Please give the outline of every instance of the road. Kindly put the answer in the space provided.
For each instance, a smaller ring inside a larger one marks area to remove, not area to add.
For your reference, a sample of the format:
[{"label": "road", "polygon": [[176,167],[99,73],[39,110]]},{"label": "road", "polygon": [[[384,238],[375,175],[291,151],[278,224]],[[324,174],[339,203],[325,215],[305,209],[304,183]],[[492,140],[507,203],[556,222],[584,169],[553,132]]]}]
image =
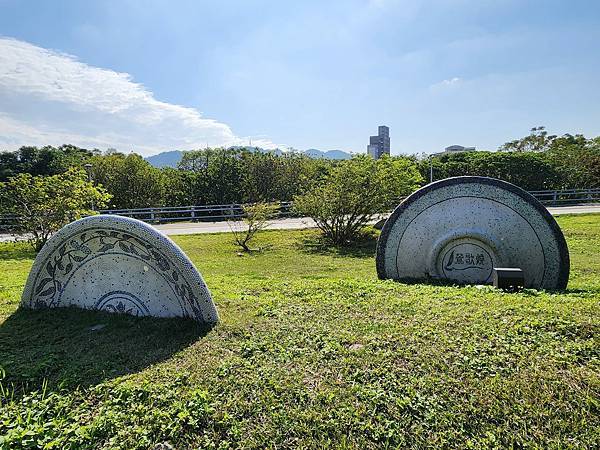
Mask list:
[{"label": "road", "polygon": [[[155,225],[156,228],[166,235],[174,235],[197,234],[209,233],[230,232],[230,225],[226,222],[199,222],[195,223],[187,222],[176,222],[165,224]],[[267,229],[292,229],[315,228],[315,222],[308,218],[287,218],[270,221]],[[588,205],[565,206],[559,207],[549,207],[548,210],[554,215],[567,214],[600,213],[600,204],[590,204]],[[15,236],[0,234],[0,242],[15,240]],[[240,226],[240,223],[233,223],[232,226]]]},{"label": "road", "polygon": [[[195,223],[183,222],[179,223],[172,223],[157,225],[154,226],[163,233],[167,235],[172,235],[195,234],[206,233],[231,232],[228,222],[199,222]],[[270,221],[267,229],[294,229],[315,228],[316,226],[313,220],[309,218],[287,218],[285,219],[278,219]],[[243,224],[239,222],[234,222],[230,225],[239,227]]]},{"label": "road", "polygon": [[600,213],[600,204],[586,204],[581,205],[570,206],[552,207],[548,207],[549,212],[554,215],[567,214],[597,213]]},{"label": "road", "polygon": [[[208,222],[192,223],[187,222],[183,223],[173,223],[158,225],[154,226],[165,234],[170,235],[195,234],[205,233],[228,232],[230,231],[229,225],[225,222]],[[284,219],[273,220],[269,224],[268,229],[293,229],[314,228],[315,224],[312,219],[306,218],[288,218]],[[600,204],[592,204],[588,205],[565,206],[559,207],[549,207],[548,209],[552,215],[569,214],[596,213],[600,213]]]}]

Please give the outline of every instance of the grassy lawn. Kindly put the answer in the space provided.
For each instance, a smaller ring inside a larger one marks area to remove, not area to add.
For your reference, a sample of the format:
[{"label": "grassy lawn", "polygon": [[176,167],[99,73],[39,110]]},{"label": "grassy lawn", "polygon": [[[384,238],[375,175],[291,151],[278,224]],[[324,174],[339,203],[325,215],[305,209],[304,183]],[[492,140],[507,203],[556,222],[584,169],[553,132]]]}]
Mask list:
[{"label": "grassy lawn", "polygon": [[22,244],[0,244],[0,365],[4,370],[0,397],[0,448],[40,447],[55,448],[152,448],[156,443],[169,442],[176,448],[349,448],[424,447],[475,448],[515,447],[596,448],[600,447],[600,214],[559,217],[569,244],[572,264],[569,288],[563,292],[502,293],[490,288],[412,285],[376,280],[373,239],[352,250],[337,251],[316,245],[315,231],[276,231],[262,233],[259,245],[270,246],[261,253],[239,256],[229,234],[182,236],[175,239],[199,268],[212,291],[222,320],[216,328],[204,331],[191,322],[119,316],[75,310],[17,311],[19,298],[34,255]]}]

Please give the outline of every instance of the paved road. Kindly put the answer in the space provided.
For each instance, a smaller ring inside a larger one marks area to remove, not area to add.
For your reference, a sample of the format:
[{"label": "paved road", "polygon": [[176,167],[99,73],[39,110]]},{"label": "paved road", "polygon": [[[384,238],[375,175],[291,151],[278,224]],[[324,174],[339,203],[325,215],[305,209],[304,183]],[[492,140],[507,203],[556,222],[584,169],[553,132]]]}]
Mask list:
[{"label": "paved road", "polygon": [[[155,225],[155,228],[168,235],[196,234],[205,233],[230,232],[230,228],[227,222],[206,222],[192,223],[186,222],[184,223],[172,223],[159,225]],[[268,229],[294,229],[315,228],[316,226],[313,220],[308,218],[288,218],[269,221]],[[243,225],[238,222],[233,222],[232,226],[238,226]]]},{"label": "paved road", "polygon": [[[230,232],[230,228],[227,222],[201,222],[197,223],[183,222],[178,223],[174,223],[155,225],[156,228],[167,235],[173,235],[196,234],[207,233]],[[269,224],[268,229],[293,229],[314,228],[315,224],[310,218],[288,218],[284,219],[273,220]],[[547,209],[554,215],[567,214],[600,213],[600,204],[590,204],[588,205],[567,206],[559,207],[551,207]],[[0,234],[0,242],[16,240],[14,236]],[[234,222],[233,226],[237,225]]]},{"label": "paved road", "polygon": [[565,206],[557,207],[549,207],[548,209],[552,215],[569,214],[596,213],[600,213],[600,204],[590,204],[586,205]]},{"label": "paved road", "polygon": [[[172,223],[154,226],[159,230],[168,235],[196,234],[203,233],[230,232],[230,228],[226,222],[213,222],[191,223]],[[291,229],[314,228],[316,223],[308,218],[289,218],[287,219],[280,219],[271,221],[269,225],[268,229]],[[566,206],[560,207],[551,207],[547,209],[554,215],[567,214],[600,213],[600,204],[591,204],[589,205]]]}]

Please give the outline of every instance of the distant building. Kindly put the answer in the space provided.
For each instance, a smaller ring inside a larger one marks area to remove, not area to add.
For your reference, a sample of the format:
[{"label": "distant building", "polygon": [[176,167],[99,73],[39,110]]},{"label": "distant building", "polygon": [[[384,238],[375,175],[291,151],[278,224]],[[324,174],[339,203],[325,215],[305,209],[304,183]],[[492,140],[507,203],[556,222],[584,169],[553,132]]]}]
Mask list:
[{"label": "distant building", "polygon": [[446,147],[444,152],[442,152],[442,154],[444,153],[463,152],[471,151],[475,151],[477,149],[474,147],[466,147],[459,145],[452,145],[447,147]]},{"label": "distant building", "polygon": [[430,183],[433,182],[434,176],[433,162],[433,158],[444,155],[456,153],[465,152],[475,151],[477,149],[474,147],[466,147],[459,145],[452,145],[445,148],[444,152],[433,153],[429,155],[430,175]]},{"label": "distant building", "polygon": [[374,136],[370,136],[369,144],[367,147],[367,153],[375,159],[378,159],[384,154],[390,155],[390,145],[389,128],[383,125],[378,127],[378,135]]}]

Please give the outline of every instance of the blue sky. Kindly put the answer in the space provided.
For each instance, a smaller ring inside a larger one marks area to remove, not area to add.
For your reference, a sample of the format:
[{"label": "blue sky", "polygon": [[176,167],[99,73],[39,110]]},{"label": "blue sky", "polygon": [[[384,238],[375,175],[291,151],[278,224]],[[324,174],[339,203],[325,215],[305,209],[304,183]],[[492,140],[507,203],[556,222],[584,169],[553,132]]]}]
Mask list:
[{"label": "blue sky", "polygon": [[439,151],[449,144],[473,145],[480,149],[494,149],[509,140],[525,135],[532,126],[545,125],[552,133],[583,133],[589,136],[600,136],[600,1],[513,1],[509,0],[369,1],[152,1],[52,1],[0,0],[0,149],[11,149],[24,144],[59,144],[63,142],[151,154],[166,150],[247,143],[248,139],[263,146],[330,149],[364,152],[369,137],[381,123],[390,127],[393,154]]}]

